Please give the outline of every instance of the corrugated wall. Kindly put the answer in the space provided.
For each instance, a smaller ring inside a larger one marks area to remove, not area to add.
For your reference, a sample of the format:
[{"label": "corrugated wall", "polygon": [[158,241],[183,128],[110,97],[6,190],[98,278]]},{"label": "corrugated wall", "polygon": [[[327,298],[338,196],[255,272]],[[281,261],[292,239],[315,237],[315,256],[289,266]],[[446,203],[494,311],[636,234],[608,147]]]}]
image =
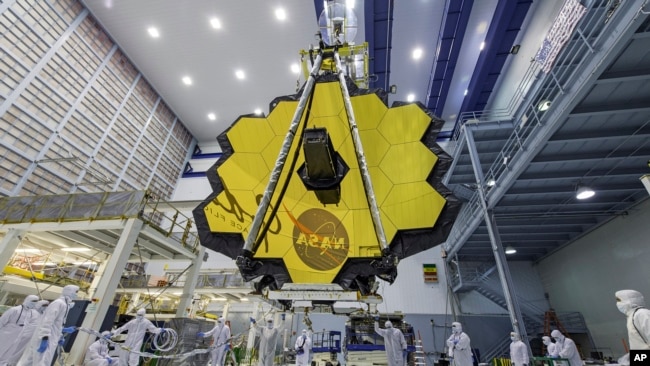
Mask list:
[{"label": "corrugated wall", "polygon": [[141,189],[149,188],[162,197],[170,198],[195,141],[188,131],[126,56],[101,28],[79,1],[70,0],[48,1],[11,0],[0,3],[0,194],[10,196]]}]

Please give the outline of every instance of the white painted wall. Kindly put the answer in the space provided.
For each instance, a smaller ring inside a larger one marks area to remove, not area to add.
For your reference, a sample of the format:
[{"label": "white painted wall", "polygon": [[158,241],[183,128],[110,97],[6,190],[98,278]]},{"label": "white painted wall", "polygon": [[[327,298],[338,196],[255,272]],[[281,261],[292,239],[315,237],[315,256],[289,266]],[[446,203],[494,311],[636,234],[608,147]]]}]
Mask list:
[{"label": "white painted wall", "polygon": [[550,296],[551,305],[558,311],[580,311],[584,316],[596,346],[603,349],[604,355],[608,357],[608,348],[612,350],[614,356],[618,357],[624,353],[622,339],[627,341],[626,318],[616,309],[614,294],[619,289],[636,289],[650,299],[650,211],[650,199],[646,201],[630,211],[628,215],[619,217],[557,252],[541,262],[538,267],[542,284]]},{"label": "white painted wall", "polygon": [[206,177],[193,177],[189,178],[180,178],[173,196],[172,201],[204,200],[212,193],[212,189]]},{"label": "white painted wall", "polygon": [[[379,312],[390,312],[401,311],[405,313],[419,314],[446,313],[447,287],[443,261],[440,255],[440,246],[430,249],[415,256],[404,259],[398,264],[398,275],[396,281],[391,285],[383,281],[379,288],[378,293],[384,298],[384,302],[378,306]],[[439,282],[435,284],[425,284],[423,276],[423,264],[437,264]]]}]

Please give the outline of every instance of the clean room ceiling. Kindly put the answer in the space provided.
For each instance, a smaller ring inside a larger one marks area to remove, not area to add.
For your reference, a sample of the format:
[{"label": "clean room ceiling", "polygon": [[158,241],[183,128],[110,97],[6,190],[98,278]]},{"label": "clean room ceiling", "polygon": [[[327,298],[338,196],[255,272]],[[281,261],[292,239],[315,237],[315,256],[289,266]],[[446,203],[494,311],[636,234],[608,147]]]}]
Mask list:
[{"label": "clean room ceiling", "polygon": [[[588,2],[587,21],[577,24],[584,36],[574,34],[566,48],[581,41],[590,44],[575,53],[597,55],[610,33],[633,21],[634,28],[616,43],[606,45],[612,51],[592,77],[578,88],[568,87],[577,83],[571,77],[580,71],[575,58],[558,59],[569,82],[557,92],[555,74],[543,77],[539,96],[552,94],[552,107],[545,115],[539,114],[539,125],[555,126],[531,145],[519,146],[527,152],[517,166],[504,164],[509,144],[522,141],[516,135],[524,115],[515,111],[497,118],[466,118],[499,125],[497,129],[476,131],[475,137],[484,175],[494,166],[505,165],[489,198],[504,244],[519,248],[515,260],[538,260],[615,217],[625,215],[648,196],[638,178],[649,171],[646,163],[650,158],[650,93],[649,84],[650,44],[647,15],[641,12],[642,1],[614,2],[595,0]],[[86,6],[200,142],[211,142],[241,115],[253,113],[258,108],[266,114],[272,98],[293,93],[305,81],[290,69],[300,61],[298,51],[315,42],[317,12],[323,1],[290,0],[256,1],[84,0]],[[451,131],[460,113],[506,106],[529,69],[531,61],[564,1],[497,0],[465,1],[419,0],[394,2],[357,0],[355,6],[362,37],[370,41],[374,70],[389,70],[388,81],[379,86],[397,85],[397,93],[389,96],[389,101],[406,100],[409,93],[447,121],[442,133]],[[461,260],[493,261],[486,225],[467,216],[458,220],[455,238],[448,243]],[[459,155],[448,185],[462,198],[476,204],[476,184],[466,147]],[[573,197],[579,183],[595,187],[597,196],[580,202]],[[148,27],[157,27],[159,38],[150,37]],[[455,142],[440,141],[452,154]],[[281,21],[275,14],[282,7],[287,18]],[[417,47],[423,54],[417,61],[411,55]],[[637,14],[635,20],[623,19],[624,13]],[[211,18],[219,19],[220,28],[211,27]],[[185,76],[192,78],[191,86],[182,83]],[[242,70],[246,76],[239,80],[235,73]],[[389,59],[383,56],[387,47],[391,50]]]}]

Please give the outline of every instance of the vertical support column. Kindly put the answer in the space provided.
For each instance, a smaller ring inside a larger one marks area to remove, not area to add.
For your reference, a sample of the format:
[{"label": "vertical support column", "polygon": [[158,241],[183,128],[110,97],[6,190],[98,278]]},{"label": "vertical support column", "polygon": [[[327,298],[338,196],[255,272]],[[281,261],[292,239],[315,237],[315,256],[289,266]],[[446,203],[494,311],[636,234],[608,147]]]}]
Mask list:
[{"label": "vertical support column", "polygon": [[[99,299],[96,311],[88,314],[87,312],[81,327],[92,329],[98,331],[106,316],[108,308],[111,303],[120,280],[121,276],[115,276],[114,273],[121,273],[125,267],[132,252],[143,223],[140,219],[134,218],[127,220],[126,224],[113,252],[106,264],[103,273],[98,273],[96,277],[100,277],[95,291],[90,297]],[[95,337],[83,332],[79,332],[77,336],[68,358],[68,363],[74,365],[79,365],[83,363],[82,357],[89,346],[94,340]]]},{"label": "vertical support column", "polygon": [[15,229],[9,229],[5,235],[0,243],[0,269],[4,269],[4,267],[8,264],[20,243],[25,232],[26,231]]},{"label": "vertical support column", "polygon": [[185,310],[192,307],[193,295],[199,275],[205,251],[205,247],[199,246],[199,250],[192,262],[192,265],[186,273],[185,282],[176,313],[176,317],[187,317],[192,311]]},{"label": "vertical support column", "polygon": [[138,309],[140,304],[139,302],[140,298],[140,293],[138,292],[132,294],[129,301],[130,302],[127,308],[127,313],[133,313],[137,312]]},{"label": "vertical support column", "polygon": [[494,217],[493,211],[488,208],[486,194],[484,190],[484,178],[471,128],[465,128],[465,134],[467,145],[475,176],[484,218],[492,246],[498,272],[504,295],[508,309],[513,331],[518,333],[526,344],[530,354],[530,347],[519,305],[517,301],[511,276],[506,260],[505,255],[497,226]]},{"label": "vertical support column", "polygon": [[[94,276],[94,277],[88,290],[88,294],[94,294],[103,276],[98,275]],[[101,274],[105,273],[109,258],[111,257],[107,255],[103,262],[98,267],[96,272],[97,274]]]},{"label": "vertical support column", "polygon": [[223,308],[221,317],[222,316],[225,319],[227,319],[229,313],[230,303],[231,302],[226,302],[226,303]]}]

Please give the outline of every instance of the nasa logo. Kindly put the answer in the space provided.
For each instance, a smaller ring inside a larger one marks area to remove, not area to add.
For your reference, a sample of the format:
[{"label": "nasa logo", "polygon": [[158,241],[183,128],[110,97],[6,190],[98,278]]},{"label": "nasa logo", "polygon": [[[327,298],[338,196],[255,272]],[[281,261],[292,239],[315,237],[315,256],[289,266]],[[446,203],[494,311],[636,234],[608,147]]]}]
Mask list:
[{"label": "nasa logo", "polygon": [[348,256],[349,246],[349,238],[345,228],[338,218],[328,211],[320,209],[309,209],[301,214],[294,222],[293,237],[294,247],[298,255],[305,265],[316,270],[330,270],[337,267],[343,263]]}]

